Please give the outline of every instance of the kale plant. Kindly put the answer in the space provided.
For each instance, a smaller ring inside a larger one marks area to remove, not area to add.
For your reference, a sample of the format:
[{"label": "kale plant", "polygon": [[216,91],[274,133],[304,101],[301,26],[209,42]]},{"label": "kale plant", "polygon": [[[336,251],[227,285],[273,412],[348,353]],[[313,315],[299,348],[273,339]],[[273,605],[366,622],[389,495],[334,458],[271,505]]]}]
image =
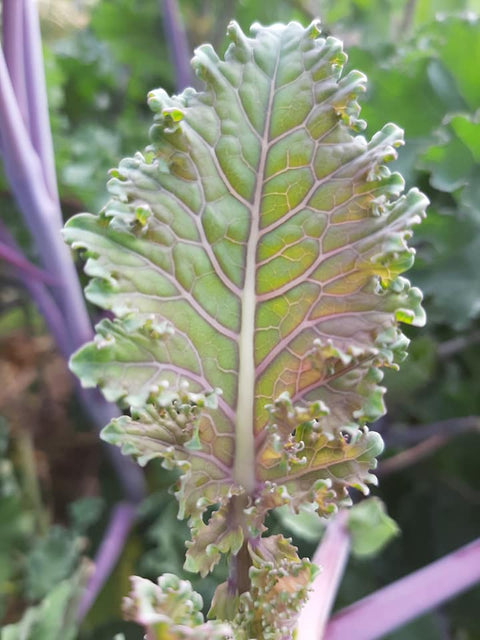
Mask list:
[{"label": "kale plant", "polygon": [[68,221],[64,235],[73,248],[86,251],[87,299],[116,316],[99,322],[96,338],[73,356],[70,365],[86,387],[98,385],[106,397],[130,407],[130,415],[114,419],[103,431],[103,437],[143,464],[160,456],[166,468],[178,468],[181,473],[176,492],[182,517],[190,519],[191,539],[187,544],[185,569],[207,575],[225,555],[229,566],[228,580],[217,588],[210,611],[211,623],[203,620],[200,600],[187,583],[172,575],[161,576],[157,585],[134,577],[132,594],[125,602],[125,615],[146,626],[148,638],[290,639],[316,569],[283,535],[268,535],[264,522],[268,511],[287,504],[295,512],[309,504],[324,518],[350,504],[349,489],[355,488],[367,495],[383,440],[366,426],[384,413],[382,367],[396,368],[405,355],[408,341],[399,328],[400,322],[421,326],[425,320],[420,293],[401,274],[412,265],[415,252],[406,245],[413,225],[421,221],[428,200],[416,188],[403,195],[404,180],[386,167],[402,143],[402,130],[390,123],[368,141],[359,133],[364,127],[357,98],[365,88],[365,77],[356,70],[341,77],[346,57],[338,39],[321,37],[316,21],[305,29],[297,23],[267,27],[254,25],[248,38],[234,22],[227,29],[231,43],[223,61],[208,44],[198,48],[192,64],[206,88],[201,93],[191,89],[171,98],[161,89],[150,92],[149,104],[155,115],[150,144],[144,151],[122,161],[108,184],[112,198],[99,215],[81,214]]}]

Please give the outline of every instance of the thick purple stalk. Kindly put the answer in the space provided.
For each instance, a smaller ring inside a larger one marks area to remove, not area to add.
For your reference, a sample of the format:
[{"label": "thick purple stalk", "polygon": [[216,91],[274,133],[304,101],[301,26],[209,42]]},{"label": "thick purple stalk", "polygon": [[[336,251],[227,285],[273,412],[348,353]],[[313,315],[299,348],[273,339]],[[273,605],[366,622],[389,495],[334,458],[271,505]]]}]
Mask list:
[{"label": "thick purple stalk", "polygon": [[30,130],[28,103],[26,82],[24,70],[25,69],[24,48],[24,6],[22,0],[3,0],[2,11],[2,46],[6,63],[20,112],[26,128]]},{"label": "thick purple stalk", "polygon": [[[56,177],[54,151],[49,118],[44,66],[43,61],[40,29],[38,13],[32,0],[23,0],[24,8],[23,16],[24,20],[24,43],[25,79],[27,92],[31,139],[33,146],[38,154],[45,181],[46,188],[52,199],[58,201],[58,190]],[[63,227],[63,223],[60,207],[58,207],[59,223]]]},{"label": "thick purple stalk", "polygon": [[[67,360],[72,353],[72,344],[63,317],[44,282],[39,279],[36,272],[32,273],[32,268],[41,271],[26,261],[30,269],[18,268],[22,265],[15,265],[13,259],[9,262],[17,267],[17,276],[34,301],[45,320],[48,328],[56,343],[59,350]],[[125,496],[134,503],[138,503],[143,497],[145,492],[143,476],[137,465],[123,455],[118,448],[107,445],[106,449],[112,464],[120,479]],[[97,389],[82,389],[77,379],[77,392],[88,415],[98,431],[115,416],[119,415],[118,409],[106,401]],[[0,247],[0,253],[11,251],[15,260],[22,259],[21,252],[14,240],[4,225],[0,222],[0,236],[3,243]]]},{"label": "thick purple stalk", "polygon": [[191,85],[193,80],[192,71],[190,63],[190,53],[187,38],[180,15],[176,0],[161,0],[163,11],[163,20],[165,36],[169,47],[175,72],[175,85],[178,92]]},{"label": "thick purple stalk", "polygon": [[22,272],[28,277],[46,284],[57,284],[57,279],[44,271],[27,260],[19,250],[8,245],[2,237],[3,235],[3,225],[0,225],[0,258],[4,260]]},{"label": "thick purple stalk", "polygon": [[[32,278],[31,273],[20,268],[16,273],[23,285],[37,305],[40,312],[44,318],[48,328],[63,356],[68,359],[72,351],[70,339],[66,329],[64,320],[46,285],[37,278]],[[106,450],[113,466],[120,480],[125,496],[135,504],[141,501],[145,493],[144,477],[135,463],[121,454],[120,449],[106,445]],[[88,415],[98,431],[115,416],[119,415],[118,409],[106,401],[97,389],[82,389],[76,379],[77,392]],[[14,252],[15,256],[21,255],[20,250],[4,225],[0,221],[0,232],[3,242],[3,248]]]},{"label": "thick purple stalk", "polygon": [[[344,609],[333,616],[327,626],[323,640],[344,640],[349,637],[358,640],[373,640],[380,638],[457,595],[480,581],[480,538],[473,542],[425,567],[397,581]],[[316,639],[320,640],[322,636],[318,634]]]},{"label": "thick purple stalk", "polygon": [[[53,150],[48,113],[38,17],[32,0],[3,0],[3,48],[0,52],[0,145],[6,174],[25,222],[30,231],[48,276],[52,278],[50,290],[38,277],[37,268],[20,258],[20,252],[5,228],[2,233],[4,256],[16,265],[20,279],[38,306],[61,352],[67,359],[75,349],[91,338],[93,333],[80,286],[70,253],[63,241],[60,232],[63,223],[56,181]],[[106,537],[96,556],[96,569],[81,605],[81,616],[88,610],[110,573],[122,549],[134,518],[134,504],[139,502],[145,493],[143,476],[137,466],[113,447],[106,447],[120,478],[126,495],[132,504],[124,503],[115,508]],[[83,405],[99,430],[119,411],[105,401],[97,390],[79,390]]]},{"label": "thick purple stalk", "polygon": [[70,254],[60,235],[59,220],[61,218],[59,202],[50,196],[45,186],[44,177],[40,161],[32,145],[20,114],[4,58],[2,53],[0,57],[0,137],[5,171],[24,219],[31,233],[45,268],[49,273],[59,277],[60,284],[52,289],[52,294],[65,318],[72,343],[72,351],[77,348],[92,337],[92,331],[80,286]]},{"label": "thick purple stalk", "polygon": [[136,515],[136,508],[131,504],[123,502],[116,505],[112,513],[108,527],[96,556],[96,569],[88,584],[79,606],[78,615],[79,620],[82,620],[91,607],[97,595],[101,589],[106,579],[110,574],[114,567],[124,547],[124,542],[134,522]]},{"label": "thick purple stalk", "polygon": [[[56,343],[59,350],[67,361],[72,351],[71,341],[66,328],[64,319],[44,282],[37,277],[32,277],[31,271],[17,267],[17,276],[36,304],[46,323],[48,328]],[[106,450],[113,466],[120,480],[125,496],[134,503],[140,502],[145,494],[145,485],[142,473],[135,463],[121,454],[118,448],[107,445]],[[81,389],[79,382],[75,379],[78,394],[85,410],[98,431],[114,417],[119,415],[118,409],[106,401],[97,389]],[[15,257],[21,256],[20,250],[6,228],[0,220],[0,233],[3,243],[0,247],[0,257],[3,250],[13,252]],[[37,268],[27,263],[32,268]]]},{"label": "thick purple stalk", "polygon": [[[45,184],[45,174],[41,166],[49,163],[50,133],[36,136],[46,152],[40,155],[34,147],[20,114],[18,104],[2,52],[0,52],[0,139],[5,168],[15,197],[42,257],[46,271],[60,282],[49,291],[43,284],[23,279],[25,285],[37,302],[62,353],[68,359],[72,352],[92,338],[93,332],[74,265],[69,250],[64,243],[60,233],[62,217],[57,193],[50,194]],[[116,469],[120,472],[127,496],[133,500],[138,500],[143,493],[143,477],[139,469],[129,460],[118,455],[118,451],[109,447]],[[30,0],[25,6],[25,25],[29,22],[29,44],[25,62],[31,76],[42,60],[36,11]],[[118,411],[114,406],[106,403],[95,390],[82,391],[82,399],[86,409],[98,428],[103,427]],[[37,79],[44,79],[43,70],[29,89],[29,100],[45,114],[35,119],[37,128],[49,128],[48,114],[45,91]],[[8,25],[12,21],[8,11],[18,12],[19,3],[3,2],[3,17]],[[6,244],[11,248],[16,249],[11,239]],[[49,169],[54,171],[53,160]]]},{"label": "thick purple stalk", "polygon": [[[92,338],[93,333],[74,266],[69,251],[61,238],[58,220],[59,203],[48,194],[44,182],[44,177],[38,157],[32,146],[20,115],[3,57],[0,54],[0,135],[2,142],[2,152],[6,161],[5,166],[14,194],[37,246],[42,249],[43,262],[49,274],[54,274],[60,279],[60,285],[52,288],[51,292],[41,289],[39,283],[34,285],[26,284],[42,310],[47,313],[46,319],[63,354],[68,358],[73,351]],[[93,400],[94,391],[83,393],[87,410],[99,427],[105,425],[116,412],[113,406]],[[135,467],[135,471],[127,475],[138,476],[131,494],[138,495],[138,487],[142,484],[140,471]],[[98,420],[98,409],[103,406],[107,419]],[[62,331],[59,330],[58,317],[62,318]],[[125,459],[125,467],[134,465]],[[55,302],[57,307],[56,314],[52,309]]]},{"label": "thick purple stalk", "polygon": [[[49,122],[45,78],[41,45],[41,38],[38,14],[32,0],[3,0],[2,44],[6,63],[20,113],[32,144],[38,154],[47,189],[51,197],[58,200],[58,191],[56,178],[53,145]],[[63,224],[59,209],[58,223]]]},{"label": "thick purple stalk", "polygon": [[330,520],[324,536],[311,561],[320,568],[321,573],[314,580],[309,598],[300,615],[297,626],[297,640],[319,640],[323,635],[349,555],[350,545],[350,537],[346,525],[348,518],[348,512],[344,509]]}]

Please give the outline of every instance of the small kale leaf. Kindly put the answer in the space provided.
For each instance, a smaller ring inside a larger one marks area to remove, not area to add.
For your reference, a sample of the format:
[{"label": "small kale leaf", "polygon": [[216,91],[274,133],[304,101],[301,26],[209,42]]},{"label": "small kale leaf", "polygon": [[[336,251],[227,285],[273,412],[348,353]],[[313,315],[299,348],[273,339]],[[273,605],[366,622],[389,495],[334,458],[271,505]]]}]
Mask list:
[{"label": "small kale leaf", "polygon": [[201,611],[203,604],[201,596],[193,590],[190,583],[172,574],[165,574],[158,579],[157,584],[145,579],[135,576],[131,578],[132,589],[130,595],[124,599],[123,608],[126,619],[134,621],[146,628],[148,640],[233,640],[233,635],[229,625],[215,621],[205,622]]}]

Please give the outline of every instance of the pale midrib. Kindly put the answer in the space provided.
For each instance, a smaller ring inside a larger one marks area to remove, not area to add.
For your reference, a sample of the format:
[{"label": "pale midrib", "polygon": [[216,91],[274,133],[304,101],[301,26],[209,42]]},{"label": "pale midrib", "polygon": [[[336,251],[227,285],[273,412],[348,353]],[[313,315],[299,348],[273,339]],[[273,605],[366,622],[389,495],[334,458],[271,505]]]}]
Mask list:
[{"label": "pale midrib", "polygon": [[233,476],[235,482],[243,486],[247,493],[253,493],[256,485],[256,456],[254,423],[255,401],[255,346],[256,284],[256,257],[259,234],[260,209],[263,190],[265,166],[269,148],[269,138],[270,122],[281,43],[279,43],[277,59],[272,75],[260,155],[257,174],[257,181],[251,211],[251,222],[246,254],[245,278],[241,301],[241,329],[238,342],[239,354],[238,394],[235,430],[235,452]]}]

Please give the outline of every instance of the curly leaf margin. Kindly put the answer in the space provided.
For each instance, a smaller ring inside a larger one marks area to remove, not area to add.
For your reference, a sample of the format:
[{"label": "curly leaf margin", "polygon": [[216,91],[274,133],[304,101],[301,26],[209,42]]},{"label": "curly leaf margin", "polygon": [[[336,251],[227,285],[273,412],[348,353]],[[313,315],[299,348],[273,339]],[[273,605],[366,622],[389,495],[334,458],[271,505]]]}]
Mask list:
[{"label": "curly leaf margin", "polygon": [[[182,514],[190,516],[193,535],[186,564],[204,574],[217,563],[221,553],[240,554],[261,538],[266,511],[289,502],[295,512],[304,502],[314,503],[319,515],[327,515],[348,501],[349,486],[367,492],[382,440],[365,425],[384,413],[381,367],[397,367],[409,345],[398,326],[400,322],[422,325],[425,321],[420,292],[400,275],[411,266],[415,252],[406,245],[413,225],[421,222],[428,199],[415,189],[402,196],[403,178],[385,168],[403,142],[403,131],[389,123],[368,142],[353,132],[364,129],[357,98],[365,89],[365,77],[357,71],[341,77],[346,57],[336,38],[321,38],[317,22],[304,29],[298,24],[253,26],[250,39],[233,22],[227,30],[231,43],[222,61],[208,44],[199,48],[192,64],[207,87],[201,94],[191,89],[170,98],[162,89],[150,93],[149,104],[155,114],[149,148],[121,162],[108,185],[113,198],[99,216],[80,215],[69,221],[64,234],[73,247],[87,251],[86,273],[93,278],[85,293],[91,301],[114,312],[117,320],[100,322],[97,339],[74,355],[71,366],[87,387],[99,383],[107,397],[132,406],[132,417],[112,422],[104,436],[144,462],[157,455],[184,472],[178,494]],[[206,524],[202,516],[209,505],[218,505]]]}]

